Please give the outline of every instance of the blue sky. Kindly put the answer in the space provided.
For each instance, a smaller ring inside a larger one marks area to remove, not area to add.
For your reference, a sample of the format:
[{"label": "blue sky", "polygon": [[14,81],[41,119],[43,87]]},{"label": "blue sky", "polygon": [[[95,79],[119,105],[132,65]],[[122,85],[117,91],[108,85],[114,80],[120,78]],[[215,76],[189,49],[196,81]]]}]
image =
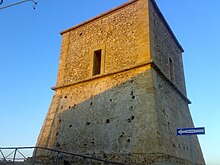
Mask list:
[{"label": "blue sky", "polygon": [[[0,112],[1,129],[0,134],[0,146],[34,146],[52,98],[54,92],[49,88],[55,85],[58,67],[61,42],[61,36],[59,32],[99,14],[127,1],[125,0],[107,0],[103,1],[97,0],[68,0],[62,1],[38,0],[37,10],[33,10],[31,1],[26,3],[0,11],[0,101],[1,105]],[[220,56],[219,57],[220,47],[219,43],[220,35],[220,0],[214,0],[210,1],[200,0],[157,0],[158,5],[185,51],[183,56],[188,97],[192,102],[190,108],[193,118],[195,126],[206,126],[206,135],[199,136],[200,142],[207,165],[220,165],[220,133],[218,130],[220,126],[220,107],[218,104],[220,97],[220,90],[219,86],[220,76],[219,68]],[[17,1],[15,0],[4,0],[4,6]]]}]

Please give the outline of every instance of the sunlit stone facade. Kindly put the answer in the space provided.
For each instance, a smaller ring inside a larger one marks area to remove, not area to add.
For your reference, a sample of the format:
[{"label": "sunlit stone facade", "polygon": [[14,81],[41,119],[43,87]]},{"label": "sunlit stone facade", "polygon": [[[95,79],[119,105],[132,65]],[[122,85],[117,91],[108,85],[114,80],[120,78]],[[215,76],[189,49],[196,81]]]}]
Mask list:
[{"label": "sunlit stone facade", "polygon": [[[123,163],[136,164],[191,164],[190,149],[190,145],[188,137],[176,137],[176,128],[185,127],[193,127],[193,123],[188,106],[190,102],[187,97],[186,92],[182,58],[182,54],[183,50],[157,6],[154,0],[133,0],[87,21],[83,23],[61,32],[63,38],[62,43],[57,83],[53,89],[55,93],[38,139],[37,146],[52,148],[83,155],[87,155]],[[196,164],[205,164],[197,137],[193,137],[195,160]]]}]

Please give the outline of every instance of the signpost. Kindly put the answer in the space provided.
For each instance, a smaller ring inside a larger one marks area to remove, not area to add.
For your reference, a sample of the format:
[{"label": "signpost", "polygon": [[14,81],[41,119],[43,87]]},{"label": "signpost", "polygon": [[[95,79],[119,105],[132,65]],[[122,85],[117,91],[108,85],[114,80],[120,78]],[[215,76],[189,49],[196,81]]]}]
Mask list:
[{"label": "signpost", "polygon": [[176,131],[176,135],[179,136],[189,136],[190,143],[191,153],[192,165],[194,165],[193,145],[192,139],[192,135],[204,135],[205,133],[205,127],[199,127],[195,128],[178,128]]}]

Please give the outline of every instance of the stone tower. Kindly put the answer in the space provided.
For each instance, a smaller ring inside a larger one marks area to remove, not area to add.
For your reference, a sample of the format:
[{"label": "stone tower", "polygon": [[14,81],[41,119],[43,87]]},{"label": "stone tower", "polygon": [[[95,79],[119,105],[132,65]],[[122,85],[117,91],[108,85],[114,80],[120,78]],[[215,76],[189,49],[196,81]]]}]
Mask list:
[{"label": "stone tower", "polygon": [[[190,164],[191,161],[189,141],[187,137],[176,137],[176,128],[185,127],[194,127],[188,106],[190,102],[186,94],[182,57],[183,50],[157,6],[154,0],[133,0],[78,25],[61,32],[63,38],[62,43],[58,74],[56,86],[52,88],[55,92],[52,101],[37,142],[37,146],[53,148],[83,155],[88,155],[124,163],[137,164]],[[205,164],[197,137],[193,137],[195,159],[196,164]]]}]

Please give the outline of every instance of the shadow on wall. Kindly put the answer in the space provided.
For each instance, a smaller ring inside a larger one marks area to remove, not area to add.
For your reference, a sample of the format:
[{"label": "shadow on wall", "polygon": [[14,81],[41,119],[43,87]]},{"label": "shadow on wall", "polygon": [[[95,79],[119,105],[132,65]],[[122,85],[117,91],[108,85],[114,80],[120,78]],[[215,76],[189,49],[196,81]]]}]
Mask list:
[{"label": "shadow on wall", "polygon": [[[155,160],[170,160],[172,156],[167,157],[163,143],[158,119],[158,115],[155,109],[155,104],[154,91],[150,66],[145,66],[120,73],[102,77],[57,90],[48,114],[46,120],[50,121],[50,126],[44,125],[41,134],[39,146],[52,148],[82,155],[87,155],[120,162],[132,162],[136,161],[141,162],[152,162]],[[173,159],[181,161],[173,155]]]},{"label": "shadow on wall", "polygon": [[[147,127],[147,119],[150,123],[152,116],[152,104],[153,100],[152,83],[150,76],[150,71],[147,71],[129,78],[124,74],[120,74],[109,77],[100,78],[86,84],[79,85],[79,88],[70,88],[66,94],[63,92],[64,96],[60,104],[60,113],[58,113],[56,121],[57,127],[52,131],[56,131],[53,144],[53,147],[63,150],[86,155],[91,155],[95,153],[121,153],[144,152],[143,145],[143,138],[147,132],[151,132],[153,124]],[[82,102],[76,104],[77,100],[74,98],[84,99],[84,95],[92,95],[92,97],[88,98]],[[80,91],[75,93],[78,89]]]},{"label": "shadow on wall", "polygon": [[[55,99],[57,100],[52,107],[57,110],[57,114],[54,120],[56,120],[51,127],[52,131],[56,131],[56,140],[64,138],[66,139],[60,140],[67,143],[72,143],[73,139],[76,142],[75,147],[82,143],[79,142],[82,137],[84,142],[87,137],[92,135],[92,132],[88,130],[89,127],[92,131],[94,129],[93,133],[100,134],[99,132],[104,132],[107,134],[105,130],[110,130],[112,131],[111,135],[114,140],[112,132],[119,131],[118,128],[124,125],[120,120],[126,120],[127,123],[131,123],[134,119],[137,126],[142,122],[141,118],[142,118],[143,109],[150,108],[152,99],[152,84],[149,67],[148,65],[143,67],[134,69],[134,70],[103,77],[98,78],[93,80],[77,84],[72,87],[67,87],[62,89],[58,89],[61,95],[55,94]],[[108,138],[103,138],[106,136],[101,134],[102,138],[100,137],[99,142],[100,144],[102,139],[110,140]],[[46,120],[52,117],[52,109],[50,114],[49,112]],[[65,148],[60,141],[59,143],[63,150]],[[135,114],[141,117],[140,119],[134,117]],[[76,139],[76,141],[72,138],[71,131]],[[60,146],[53,143],[52,147]],[[124,132],[122,129],[120,133]],[[122,136],[128,136],[127,134]],[[52,138],[52,136],[48,138]],[[117,151],[115,146],[115,150]]]}]

